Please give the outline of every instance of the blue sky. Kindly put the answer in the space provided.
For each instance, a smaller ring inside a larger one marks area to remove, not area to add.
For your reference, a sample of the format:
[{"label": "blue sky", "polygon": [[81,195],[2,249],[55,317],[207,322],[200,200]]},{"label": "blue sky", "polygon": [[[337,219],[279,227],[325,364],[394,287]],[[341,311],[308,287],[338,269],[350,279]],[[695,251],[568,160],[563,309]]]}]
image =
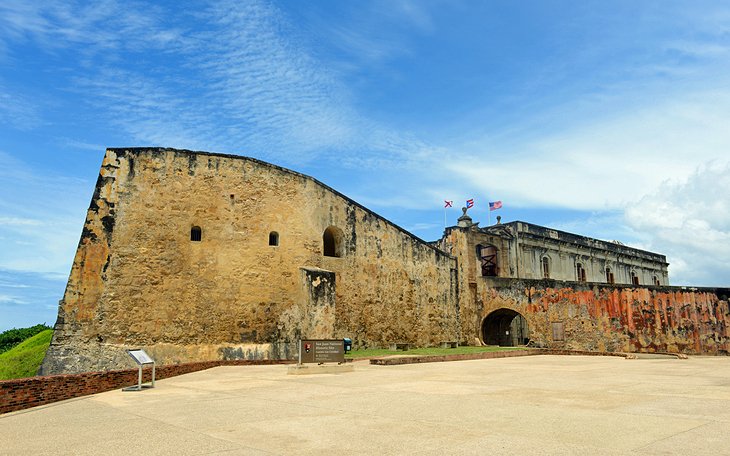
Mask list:
[{"label": "blue sky", "polygon": [[53,325],[105,147],[164,146],[248,155],[312,175],[423,238],[438,239],[443,229],[443,199],[454,200],[456,208],[447,213],[451,225],[468,197],[477,200],[471,216],[486,225],[488,200],[503,200],[504,208],[497,212],[506,221],[518,219],[667,254],[672,284],[728,286],[730,277],[730,5],[723,2],[547,1],[329,1],[303,2],[247,1],[142,2],[107,0],[94,2],[3,0],[0,9],[0,330],[44,322]]}]

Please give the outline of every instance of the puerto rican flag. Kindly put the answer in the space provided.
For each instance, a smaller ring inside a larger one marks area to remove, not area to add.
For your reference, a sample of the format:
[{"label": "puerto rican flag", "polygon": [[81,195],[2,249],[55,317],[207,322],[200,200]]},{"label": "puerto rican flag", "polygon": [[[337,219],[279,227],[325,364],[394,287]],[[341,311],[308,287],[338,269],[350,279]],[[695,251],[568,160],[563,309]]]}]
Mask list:
[{"label": "puerto rican flag", "polygon": [[466,208],[468,209],[474,206],[474,199],[472,198],[473,199],[468,199],[466,202]]},{"label": "puerto rican flag", "polygon": [[492,211],[502,208],[502,202],[500,201],[496,201],[494,202],[489,202],[489,210]]},{"label": "puerto rican flag", "polygon": [[445,206],[444,204],[444,208],[449,208],[453,207],[453,200],[444,200]]}]

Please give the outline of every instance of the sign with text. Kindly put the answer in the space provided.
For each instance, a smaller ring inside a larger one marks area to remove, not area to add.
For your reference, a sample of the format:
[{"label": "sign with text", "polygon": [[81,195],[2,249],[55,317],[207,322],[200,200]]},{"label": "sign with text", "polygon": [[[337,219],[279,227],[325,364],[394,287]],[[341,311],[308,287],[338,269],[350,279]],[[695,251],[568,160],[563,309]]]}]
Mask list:
[{"label": "sign with text", "polygon": [[145,364],[150,364],[155,362],[152,359],[144,350],[140,349],[133,349],[131,350],[127,350],[128,354],[133,358],[136,363],[140,365]]},{"label": "sign with text", "polygon": [[335,339],[333,340],[301,340],[299,349],[300,351],[300,363],[343,363],[345,359],[344,343],[342,339]]}]

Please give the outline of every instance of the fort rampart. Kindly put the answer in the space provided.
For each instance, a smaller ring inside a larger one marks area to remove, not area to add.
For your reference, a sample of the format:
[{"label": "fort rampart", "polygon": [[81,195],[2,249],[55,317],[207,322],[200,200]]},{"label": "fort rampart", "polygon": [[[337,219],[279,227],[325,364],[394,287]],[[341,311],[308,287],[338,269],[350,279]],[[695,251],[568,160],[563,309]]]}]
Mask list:
[{"label": "fort rampart", "polygon": [[[728,289],[695,289],[486,277],[475,255],[483,241],[494,245],[494,268],[501,276],[519,273],[529,263],[515,260],[516,239],[478,230],[475,226],[449,228],[438,249],[313,178],[251,158],[168,149],[107,149],[59,311],[52,341],[41,369],[41,374],[72,373],[113,369],[130,365],[125,349],[142,347],[161,365],[210,360],[265,359],[294,359],[298,338],[352,338],[356,347],[382,347],[399,341],[417,346],[437,345],[445,341],[478,344],[509,336],[512,343],[559,349],[610,351],[660,351],[694,353],[726,353],[728,349]],[[505,318],[519,314],[519,328],[503,328],[502,322],[489,320],[496,310]],[[590,258],[592,244],[580,245],[568,254]]]},{"label": "fort rampart", "polygon": [[43,374],[79,372],[128,365],[124,348],[143,347],[162,364],[214,359],[292,359],[296,338],[352,338],[357,346],[375,346],[399,339],[422,345],[459,337],[455,259],[314,179],[258,160],[235,156],[163,149],[109,149],[105,154],[64,297],[60,303],[54,337],[42,367]]}]

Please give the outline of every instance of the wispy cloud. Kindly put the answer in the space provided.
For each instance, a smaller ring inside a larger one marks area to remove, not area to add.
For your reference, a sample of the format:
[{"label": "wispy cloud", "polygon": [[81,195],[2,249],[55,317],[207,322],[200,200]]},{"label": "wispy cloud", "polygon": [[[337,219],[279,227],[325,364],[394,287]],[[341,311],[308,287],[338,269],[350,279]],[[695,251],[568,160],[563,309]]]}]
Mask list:
[{"label": "wispy cloud", "polygon": [[32,219],[15,217],[0,217],[0,225],[11,226],[38,226],[43,225],[41,221],[36,219]]},{"label": "wispy cloud", "polygon": [[7,303],[19,305],[26,305],[29,303],[28,302],[22,299],[15,297],[16,296],[6,295],[0,294],[0,303]]},{"label": "wispy cloud", "polygon": [[20,0],[7,0],[0,4],[0,41],[7,48],[9,42],[26,41],[34,41],[49,50],[55,50],[74,45],[84,45],[82,52],[86,54],[117,49],[135,50],[144,48],[168,46],[180,39],[180,34],[175,28],[164,28],[160,26],[164,18],[163,10],[153,5],[132,1],[124,2],[105,0],[94,2],[49,0],[44,2],[28,2]]},{"label": "wispy cloud", "polygon": [[19,93],[12,91],[2,84],[2,80],[0,78],[0,126],[4,125],[9,125],[20,130],[30,130],[39,123],[39,116],[36,103],[32,100]]},{"label": "wispy cloud", "polygon": [[88,204],[91,182],[50,174],[39,175],[35,173],[23,162],[0,151],[0,187],[4,189],[0,199],[0,240],[3,252],[0,256],[0,269],[15,271],[67,275],[70,267],[83,222],[83,215]]}]

